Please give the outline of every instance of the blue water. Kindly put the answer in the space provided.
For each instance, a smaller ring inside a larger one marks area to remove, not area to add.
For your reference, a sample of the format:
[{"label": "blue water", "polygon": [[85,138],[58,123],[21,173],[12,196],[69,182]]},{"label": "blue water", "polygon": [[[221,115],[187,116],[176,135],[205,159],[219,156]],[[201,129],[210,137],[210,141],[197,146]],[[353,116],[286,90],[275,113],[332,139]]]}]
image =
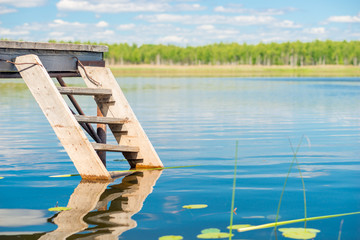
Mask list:
[{"label": "blue water", "polygon": [[[234,224],[247,224],[256,225],[274,222],[278,204],[285,179],[297,148],[297,157],[305,183],[308,217],[360,211],[360,78],[120,78],[119,82],[134,111],[166,167],[197,165],[201,166],[132,173],[109,184],[93,184],[81,182],[80,177],[50,178],[51,175],[77,173],[74,167],[37,104],[21,80],[0,80],[0,177],[4,177],[0,182],[0,239],[59,239],[67,237],[71,239],[156,239],[165,235],[181,235],[186,239],[194,239],[204,228],[218,228],[225,233],[230,222],[231,202],[234,171],[236,140],[238,145]],[[360,239],[360,214],[309,222],[307,226],[321,231],[315,239],[339,239]],[[302,184],[298,169],[295,164],[289,176],[280,211],[279,221],[304,218],[304,204]],[[272,228],[240,233],[235,231],[233,239],[287,239]],[[108,170],[120,170],[129,169],[121,154],[110,153],[108,157]],[[64,207],[71,203],[80,208],[83,214],[78,216],[73,212],[56,214],[47,210],[57,204]],[[96,115],[95,103],[90,97],[77,97],[87,115]],[[207,204],[208,208],[195,210],[183,210],[182,206],[188,204]],[[82,84],[80,80],[64,79],[69,83]],[[283,227],[304,227],[303,222]]]}]

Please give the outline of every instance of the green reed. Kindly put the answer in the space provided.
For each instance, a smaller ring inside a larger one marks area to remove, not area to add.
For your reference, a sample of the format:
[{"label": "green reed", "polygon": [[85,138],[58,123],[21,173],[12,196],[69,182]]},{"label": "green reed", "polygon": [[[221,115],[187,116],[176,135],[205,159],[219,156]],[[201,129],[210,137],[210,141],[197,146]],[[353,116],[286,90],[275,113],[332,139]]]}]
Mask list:
[{"label": "green reed", "polygon": [[230,235],[229,238],[231,240],[232,236],[233,217],[234,211],[235,194],[236,186],[236,173],[237,167],[238,149],[238,141],[236,141],[235,159],[234,172],[233,182],[232,193],[231,211],[230,219],[229,234]]}]

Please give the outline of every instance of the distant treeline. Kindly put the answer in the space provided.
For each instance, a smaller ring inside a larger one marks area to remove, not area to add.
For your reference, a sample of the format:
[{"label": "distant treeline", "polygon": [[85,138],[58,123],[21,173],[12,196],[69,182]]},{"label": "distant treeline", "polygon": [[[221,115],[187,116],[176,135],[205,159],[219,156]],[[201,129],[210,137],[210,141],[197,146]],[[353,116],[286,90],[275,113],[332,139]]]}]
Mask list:
[{"label": "distant treeline", "polygon": [[198,65],[202,64],[217,65],[237,65],[242,64],[271,66],[269,65],[287,65],[294,66],[335,64],[336,65],[359,65],[360,61],[360,41],[321,41],[317,40],[312,42],[303,42],[267,43],[269,44],[260,43],[256,45],[232,43],[228,44],[223,43],[219,43],[195,47],[191,46],[183,47],[172,45],[161,45],[146,44],[139,46],[135,44],[131,45],[126,43],[114,44],[106,44],[109,48],[109,52],[105,54],[106,61],[110,64],[154,64],[158,65],[162,64],[171,65]]}]

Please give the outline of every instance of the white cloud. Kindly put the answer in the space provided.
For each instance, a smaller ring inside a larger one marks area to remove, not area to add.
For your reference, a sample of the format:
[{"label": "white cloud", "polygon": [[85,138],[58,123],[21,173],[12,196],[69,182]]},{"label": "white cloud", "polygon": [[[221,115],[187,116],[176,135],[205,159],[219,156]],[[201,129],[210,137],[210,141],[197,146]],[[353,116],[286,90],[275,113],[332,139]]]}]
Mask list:
[{"label": "white cloud", "polygon": [[284,20],[284,21],[279,22],[275,24],[275,26],[283,28],[300,28],[303,27],[299,24],[296,24],[292,21],[288,20]]},{"label": "white cloud", "polygon": [[191,22],[191,18],[192,19],[191,15],[184,15],[166,14],[158,14],[154,15],[140,15],[135,18],[138,19],[143,20],[154,23],[159,22],[181,22],[183,23],[187,22]]},{"label": "white cloud", "polygon": [[46,0],[0,0],[0,4],[6,4],[17,7],[37,7],[45,4]]},{"label": "white cloud", "polygon": [[252,15],[254,16],[236,16],[232,19],[234,19],[236,23],[249,25],[264,24],[268,24],[275,21],[275,20],[273,17],[269,16],[256,16]]},{"label": "white cloud", "polygon": [[241,5],[238,5],[238,7],[230,7],[218,6],[214,8],[215,13],[216,12],[225,13],[244,13],[248,10],[241,8]]},{"label": "white cloud", "polygon": [[119,30],[129,30],[134,29],[135,25],[136,24],[124,24],[120,25],[116,28]]},{"label": "white cloud", "polygon": [[47,29],[47,25],[45,28],[44,25],[44,24],[37,23],[33,23],[29,24],[30,23],[25,23],[22,25],[17,27],[17,29],[20,29],[30,31],[38,31],[42,30]]},{"label": "white cloud", "polygon": [[226,7],[222,6],[218,6],[214,8],[215,13],[216,12],[225,13],[240,13],[244,14],[244,13],[248,14],[257,15],[283,15],[286,11],[290,11],[294,10],[292,8],[284,9],[271,9],[273,8],[268,9],[264,9],[260,10],[243,8],[243,6],[238,4],[231,4]]},{"label": "white cloud", "polygon": [[[281,15],[285,14],[285,10],[279,9],[266,9],[262,11],[257,12],[259,13],[257,14],[266,15]],[[288,8],[287,10],[289,10]]]},{"label": "white cloud", "polygon": [[207,24],[209,25],[201,25],[197,27],[197,29],[202,30],[211,31],[209,30],[214,30],[215,29],[214,25]]},{"label": "white cloud", "polygon": [[169,14],[157,14],[153,15],[140,15],[136,17],[136,19],[143,20],[153,23],[162,22],[171,22],[187,24],[200,24],[204,25],[211,24],[222,24],[245,25],[269,24],[276,22],[276,19],[271,16],[266,16],[244,15],[234,16],[212,15],[191,15]]},{"label": "white cloud", "polygon": [[324,34],[326,32],[324,27],[313,27],[315,28],[304,29],[305,34],[306,33],[313,34]]},{"label": "white cloud", "polygon": [[107,27],[109,24],[108,23],[104,21],[101,21],[97,23],[96,26],[97,27]]},{"label": "white cloud", "polygon": [[17,10],[15,9],[8,8],[4,6],[0,6],[0,14],[5,14],[15,12],[17,12]]},{"label": "white cloud", "polygon": [[183,44],[188,42],[188,40],[182,37],[177,36],[173,35],[171,36],[166,36],[162,38],[161,38],[157,41],[164,43],[170,43]]},{"label": "white cloud", "polygon": [[131,12],[160,12],[168,10],[170,7],[170,5],[163,1],[157,2],[144,1],[140,1],[120,0],[122,1],[114,0],[101,1],[91,0],[60,0],[56,5],[59,10],[66,11],[87,11],[99,13],[108,13]]},{"label": "white cloud", "polygon": [[177,11],[199,11],[207,8],[197,3],[190,4],[186,3],[178,4],[174,5],[170,5],[167,0],[150,1],[138,0],[108,0],[104,1],[96,0],[60,0],[56,5],[59,10],[66,11],[88,11],[98,13],[109,13],[132,12],[154,12]]},{"label": "white cloud", "polygon": [[349,36],[357,38],[357,40],[360,40],[360,32],[358,33],[350,33]]},{"label": "white cloud", "polygon": [[49,36],[57,38],[64,36],[65,33],[63,32],[53,31],[55,32],[51,32],[50,31]]},{"label": "white cloud", "polygon": [[76,22],[67,22],[61,19],[55,19],[53,22],[49,23],[49,27],[55,28],[59,28],[60,30],[60,28],[69,27],[73,28],[75,27],[79,28],[83,28],[87,25],[82,23]]},{"label": "white cloud", "polygon": [[204,10],[207,8],[203,6],[202,6],[199,4],[178,4],[180,5],[175,5],[175,6],[174,10],[181,11],[197,11]]},{"label": "white cloud", "polygon": [[112,30],[104,30],[106,31],[99,33],[106,36],[111,35],[115,34],[114,33],[114,31]]},{"label": "white cloud", "polygon": [[10,36],[13,37],[11,36],[16,36],[17,38],[17,36],[21,37],[22,36],[28,35],[31,33],[27,30],[16,29],[14,30],[5,28],[1,28],[0,26],[0,36],[5,37],[5,38]]},{"label": "white cloud", "polygon": [[327,21],[331,22],[344,23],[360,23],[360,13],[356,16],[332,16],[327,19]]},{"label": "white cloud", "polygon": [[284,38],[280,37],[270,37],[266,38],[262,38],[261,42],[265,43],[278,42],[284,41]]}]

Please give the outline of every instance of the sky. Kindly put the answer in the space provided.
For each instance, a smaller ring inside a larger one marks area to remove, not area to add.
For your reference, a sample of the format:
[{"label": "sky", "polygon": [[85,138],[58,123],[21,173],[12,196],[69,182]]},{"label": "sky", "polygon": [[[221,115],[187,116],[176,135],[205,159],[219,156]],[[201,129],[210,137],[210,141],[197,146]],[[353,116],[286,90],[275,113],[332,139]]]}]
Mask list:
[{"label": "sky", "polygon": [[295,1],[277,0],[225,0],[219,1],[201,0],[67,0],[0,0],[0,38],[4,39],[47,42],[48,40],[83,41],[138,44],[172,44],[182,46],[197,46],[215,43],[230,43],[234,42],[251,44],[275,42],[300,41],[307,42],[317,40],[328,40],[341,41],[360,40],[360,0],[299,0]]}]

